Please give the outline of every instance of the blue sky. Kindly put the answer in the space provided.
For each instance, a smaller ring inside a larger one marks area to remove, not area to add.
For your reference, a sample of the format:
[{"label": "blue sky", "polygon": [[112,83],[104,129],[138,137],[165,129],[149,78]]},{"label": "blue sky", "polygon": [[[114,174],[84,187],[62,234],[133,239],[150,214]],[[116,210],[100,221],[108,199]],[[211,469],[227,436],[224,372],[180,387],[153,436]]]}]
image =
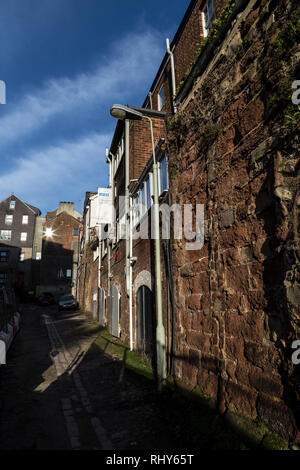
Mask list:
[{"label": "blue sky", "polygon": [[189,4],[189,0],[105,0],[1,0],[0,15],[0,79],[6,82],[6,105],[0,105],[0,152],[1,160],[0,183],[0,201],[13,192],[23,200],[40,208],[43,214],[57,207],[60,201],[74,201],[76,209],[82,211],[85,191],[96,190],[98,186],[106,186],[108,181],[108,169],[105,160],[105,147],[109,147],[116,122],[109,114],[110,107],[114,102],[141,106],[147,94],[165,52],[165,37],[172,39]]}]

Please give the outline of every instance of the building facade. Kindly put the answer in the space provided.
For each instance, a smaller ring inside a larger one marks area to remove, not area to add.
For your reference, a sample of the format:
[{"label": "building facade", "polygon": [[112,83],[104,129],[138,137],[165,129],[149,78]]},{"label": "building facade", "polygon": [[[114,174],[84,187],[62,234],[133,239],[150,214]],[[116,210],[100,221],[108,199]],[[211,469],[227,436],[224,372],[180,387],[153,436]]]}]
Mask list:
[{"label": "building facade", "polygon": [[297,439],[300,421],[299,392],[299,372],[292,360],[292,343],[300,337],[299,324],[299,116],[292,100],[293,84],[300,74],[299,39],[299,4],[293,0],[252,0],[222,1],[192,1],[163,59],[142,108],[128,107],[142,114],[143,119],[118,120],[108,156],[115,219],[109,230],[102,232],[99,240],[100,268],[97,312],[99,321],[108,327],[111,334],[121,338],[156,362],[158,310],[155,245],[151,232],[153,197],[153,152],[149,123],[152,119],[155,156],[158,162],[158,190],[160,207],[177,204],[183,214],[185,205],[192,207],[194,225],[197,204],[204,208],[203,245],[196,249],[187,249],[188,233],[179,238],[171,231],[170,237],[163,237],[164,222],[161,215],[160,270],[162,285],[162,312],[167,373],[210,396],[215,407],[222,413],[233,409],[252,419],[257,419],[288,439]]},{"label": "building facade", "polygon": [[76,285],[79,254],[79,233],[82,226],[80,213],[74,209],[74,203],[70,202],[60,202],[59,208],[46,214],[46,220],[43,226],[42,257],[41,262],[41,281],[40,292],[50,292],[54,295],[56,299],[65,294],[71,294],[76,295]]},{"label": "building facade", "polygon": [[39,209],[29,204],[24,202],[13,194],[0,203],[0,240],[1,244],[0,253],[0,283],[9,287],[14,287],[20,294],[39,285],[39,277],[34,275],[34,262],[36,253],[34,249],[35,237],[36,225],[41,213]]},{"label": "building facade", "polygon": [[83,310],[92,313],[94,317],[97,317],[98,301],[99,273],[99,240],[98,235],[99,231],[98,202],[98,192],[86,192],[83,210],[83,225],[80,234],[80,259],[77,280],[77,297],[80,305]]}]

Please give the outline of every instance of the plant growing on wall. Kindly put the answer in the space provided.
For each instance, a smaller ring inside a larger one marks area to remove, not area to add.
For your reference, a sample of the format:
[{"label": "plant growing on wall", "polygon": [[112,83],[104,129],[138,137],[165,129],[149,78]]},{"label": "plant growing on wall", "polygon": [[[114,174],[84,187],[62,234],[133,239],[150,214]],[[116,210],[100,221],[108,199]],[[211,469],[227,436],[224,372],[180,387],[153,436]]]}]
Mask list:
[{"label": "plant growing on wall", "polygon": [[184,77],[179,83],[176,89],[176,94],[178,93],[184,83],[186,79],[189,75],[193,67],[196,62],[197,57],[201,55],[208,44],[212,42],[216,38],[219,31],[224,25],[233,11],[236,4],[235,1],[237,0],[227,0],[227,2],[219,17],[213,21],[212,27],[208,36],[204,38],[200,46],[198,42],[197,45],[198,47],[195,52],[196,56],[195,60],[190,62],[188,70],[185,72]]}]

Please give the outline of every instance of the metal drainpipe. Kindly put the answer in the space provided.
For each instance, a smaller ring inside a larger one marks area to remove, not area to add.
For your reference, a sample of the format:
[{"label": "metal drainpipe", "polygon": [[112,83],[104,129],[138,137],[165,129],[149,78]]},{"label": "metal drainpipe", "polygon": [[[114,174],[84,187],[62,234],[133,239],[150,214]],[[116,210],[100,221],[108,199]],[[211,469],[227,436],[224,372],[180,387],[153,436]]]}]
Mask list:
[{"label": "metal drainpipe", "polygon": [[157,315],[157,326],[156,330],[157,352],[157,364],[158,386],[158,390],[161,391],[166,378],[166,348],[165,331],[163,323],[162,298],[162,290],[161,267],[160,244],[159,208],[158,189],[158,170],[155,151],[152,119],[147,116],[143,116],[150,121],[150,125],[153,160],[153,181],[154,203],[153,207],[154,223],[155,262],[156,293]]},{"label": "metal drainpipe", "polygon": [[[115,233],[115,211],[114,207],[115,189],[114,170],[115,166],[115,156],[111,153],[110,152],[111,160],[111,179],[112,201],[112,212],[113,210],[112,219],[112,225],[111,229],[113,230],[113,237]],[[108,296],[110,296],[111,280],[111,248],[113,241],[114,240],[109,239],[108,242]]]},{"label": "metal drainpipe", "polygon": [[98,231],[99,236],[98,245],[99,250],[98,257],[98,289],[100,289],[101,285],[101,271],[102,251],[102,247],[101,232],[101,227],[100,223],[98,227],[99,233]]},{"label": "metal drainpipe", "polygon": [[129,179],[130,181],[129,174],[129,129],[130,123],[129,119],[125,119],[125,211],[126,233],[126,260],[125,269],[126,285],[127,295],[129,295],[129,237]]},{"label": "metal drainpipe", "polygon": [[129,271],[129,309],[130,331],[130,351],[134,350],[133,349],[133,308],[132,303],[133,299],[132,294],[132,262],[131,264],[133,246],[132,245],[132,199],[130,196],[130,245],[129,250],[130,248],[129,255],[130,260]]},{"label": "metal drainpipe", "polygon": [[174,57],[173,53],[170,48],[170,45],[169,38],[166,38],[167,53],[169,54],[170,58],[171,71],[172,87],[172,95],[173,110],[175,115],[177,111],[177,107],[175,102],[176,90],[176,85],[175,70]]}]

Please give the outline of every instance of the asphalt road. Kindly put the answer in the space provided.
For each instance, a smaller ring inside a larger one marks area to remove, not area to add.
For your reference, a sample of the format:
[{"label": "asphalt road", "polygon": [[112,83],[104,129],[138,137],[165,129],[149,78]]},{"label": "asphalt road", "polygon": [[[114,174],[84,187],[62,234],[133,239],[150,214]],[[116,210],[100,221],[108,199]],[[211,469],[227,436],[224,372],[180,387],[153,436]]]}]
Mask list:
[{"label": "asphalt road", "polygon": [[21,317],[21,329],[14,340],[8,353],[7,364],[0,369],[0,449],[85,449],[113,450],[118,449],[142,449],[161,448],[170,445],[170,432],[156,408],[156,393],[146,385],[125,374],[121,362],[91,347],[95,336],[82,334],[82,328],[89,322],[81,312],[57,313],[57,306],[45,307],[28,304],[23,306]]},{"label": "asphalt road", "polygon": [[192,401],[181,398],[169,392],[159,396],[153,383],[126,369],[122,360],[107,353],[97,346],[96,338],[100,333],[92,322],[81,312],[58,312],[57,306],[47,307],[25,304],[21,312],[21,327],[8,352],[7,365],[0,367],[0,450],[12,449],[79,450],[162,450],[173,449],[185,451],[232,449],[244,448],[241,440],[227,429],[219,416],[204,404],[195,408]]}]

